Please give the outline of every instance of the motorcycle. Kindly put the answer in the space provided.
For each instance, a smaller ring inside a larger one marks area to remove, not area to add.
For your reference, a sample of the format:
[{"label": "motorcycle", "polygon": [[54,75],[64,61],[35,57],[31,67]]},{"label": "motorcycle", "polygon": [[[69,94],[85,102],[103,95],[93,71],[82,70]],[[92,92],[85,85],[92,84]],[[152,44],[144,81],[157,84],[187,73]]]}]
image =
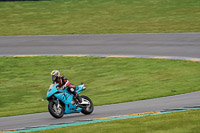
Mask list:
[{"label": "motorcycle", "polygon": [[[66,88],[62,90],[57,89],[58,84],[51,84],[48,91],[47,90],[47,95],[46,97],[49,102],[48,107],[49,112],[53,117],[58,118],[62,118],[64,114],[76,113],[80,113],[80,112],[86,115],[90,114],[93,112],[94,108],[93,104],[90,98],[84,95],[80,96],[82,99],[82,104],[79,104],[78,100],[69,92],[68,92],[67,88]],[[87,89],[86,88],[82,82],[81,85],[77,86],[76,86],[75,90],[79,95],[83,90]]]}]

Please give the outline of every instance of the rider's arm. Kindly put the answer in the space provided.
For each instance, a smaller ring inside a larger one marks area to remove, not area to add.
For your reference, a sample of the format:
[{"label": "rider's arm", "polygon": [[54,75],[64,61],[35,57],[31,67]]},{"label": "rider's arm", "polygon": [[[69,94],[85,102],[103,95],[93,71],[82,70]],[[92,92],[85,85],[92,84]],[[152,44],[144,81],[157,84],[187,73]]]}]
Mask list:
[{"label": "rider's arm", "polygon": [[74,86],[66,77],[62,77],[64,87],[66,87],[75,88],[75,84]]}]

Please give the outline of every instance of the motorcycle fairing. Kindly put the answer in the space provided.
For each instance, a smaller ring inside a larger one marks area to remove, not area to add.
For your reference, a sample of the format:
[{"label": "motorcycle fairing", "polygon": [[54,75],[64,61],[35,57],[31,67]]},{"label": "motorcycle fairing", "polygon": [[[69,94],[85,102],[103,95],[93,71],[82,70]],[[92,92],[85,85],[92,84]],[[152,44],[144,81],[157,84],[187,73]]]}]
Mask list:
[{"label": "motorcycle fairing", "polygon": [[53,95],[58,98],[60,100],[65,104],[65,114],[73,113],[77,113],[81,112],[82,108],[77,107],[76,105],[72,105],[71,102],[73,98],[73,95],[68,93],[69,92],[66,92],[62,93],[58,93]]},{"label": "motorcycle fairing", "polygon": [[[65,114],[74,113],[78,113],[82,111],[82,108],[78,107],[74,104],[73,106],[71,103],[71,102],[73,99],[73,94],[71,94],[67,91],[66,87],[64,90],[58,90],[57,88],[58,84],[52,84],[52,86],[51,84],[47,93],[47,99],[51,97],[53,95],[65,104]],[[83,89],[84,85],[78,85],[80,86],[76,86],[76,91],[79,95]]]}]

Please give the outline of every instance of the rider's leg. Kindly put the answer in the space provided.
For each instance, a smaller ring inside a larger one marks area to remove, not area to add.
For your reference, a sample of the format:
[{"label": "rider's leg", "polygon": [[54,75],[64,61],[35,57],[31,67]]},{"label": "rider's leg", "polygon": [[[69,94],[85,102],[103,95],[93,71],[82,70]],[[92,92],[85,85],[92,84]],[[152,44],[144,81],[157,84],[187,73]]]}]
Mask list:
[{"label": "rider's leg", "polygon": [[75,88],[68,88],[68,91],[72,93],[73,94],[75,99],[77,99],[80,104],[82,102],[82,98],[76,93]]},{"label": "rider's leg", "polygon": [[82,99],[75,91],[74,96],[79,102],[80,103],[82,103]]}]

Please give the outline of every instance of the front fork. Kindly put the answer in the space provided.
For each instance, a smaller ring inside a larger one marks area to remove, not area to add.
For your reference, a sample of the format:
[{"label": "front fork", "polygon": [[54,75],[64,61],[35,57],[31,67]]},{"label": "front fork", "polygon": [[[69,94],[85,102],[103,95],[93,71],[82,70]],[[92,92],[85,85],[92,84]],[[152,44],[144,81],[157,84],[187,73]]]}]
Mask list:
[{"label": "front fork", "polygon": [[60,108],[61,104],[60,106],[60,102],[57,98],[58,103],[57,106],[57,108]]},{"label": "front fork", "polygon": [[58,107],[59,109],[61,105],[59,100],[57,99],[53,99],[55,100],[51,100],[56,104],[57,109]]}]

